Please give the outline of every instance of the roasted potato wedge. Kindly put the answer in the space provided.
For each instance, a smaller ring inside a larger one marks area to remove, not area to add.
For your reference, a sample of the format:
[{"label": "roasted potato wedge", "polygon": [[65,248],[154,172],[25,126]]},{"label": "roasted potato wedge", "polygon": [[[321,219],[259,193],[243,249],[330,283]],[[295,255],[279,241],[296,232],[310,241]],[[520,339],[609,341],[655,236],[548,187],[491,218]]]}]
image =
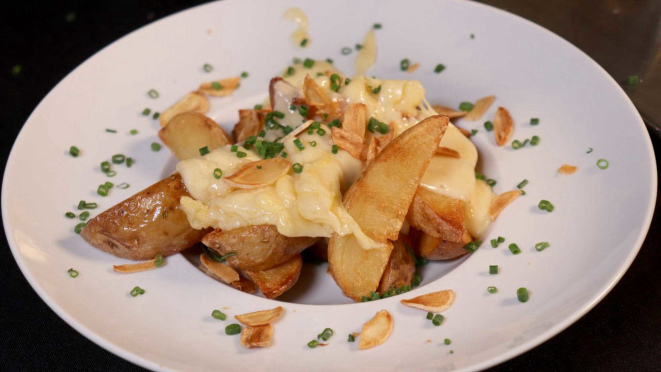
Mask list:
[{"label": "roasted potato wedge", "polygon": [[419,187],[411,204],[408,212],[407,219],[410,225],[422,231],[431,236],[444,240],[455,242],[461,241],[465,230],[464,225],[464,202],[460,200],[438,194],[424,187]]},{"label": "roasted potato wedge", "polygon": [[245,139],[251,136],[256,136],[264,129],[266,114],[271,110],[261,110],[243,109],[239,111],[239,122],[234,127],[232,131],[232,136],[237,143],[245,141]]},{"label": "roasted potato wedge", "polygon": [[203,244],[223,255],[233,251],[238,254],[227,259],[228,263],[242,270],[258,271],[271,269],[289,260],[316,242],[319,238],[305,237],[287,237],[279,233],[274,225],[257,225],[226,231],[216,230],[205,236],[202,240]]},{"label": "roasted potato wedge", "polygon": [[401,235],[399,239],[393,243],[393,248],[388,262],[386,266],[378,288],[378,290],[382,295],[392,287],[400,287],[406,285],[411,285],[411,281],[415,270],[415,263],[411,255],[406,247],[407,241],[405,236]]},{"label": "roasted potato wedge", "polygon": [[137,260],[144,260],[153,259],[158,253],[166,256],[179,252],[200,241],[210,230],[195,230],[190,226],[186,215],[180,208],[180,197],[189,196],[180,174],[174,174],[123,201],[93,218],[81,232],[81,236],[94,247],[122,258]]},{"label": "roasted potato wedge", "polygon": [[334,234],[330,239],[328,253],[331,274],[346,296],[357,301],[377,290],[389,259],[393,246],[388,240],[397,240],[405,217],[422,176],[435,152],[449,122],[447,117],[433,116],[412,127],[393,140],[369,165],[359,180],[354,183],[345,196],[344,203],[349,213],[368,236],[379,242],[388,243],[381,248],[366,250],[360,246],[354,235],[340,236]]},{"label": "roasted potato wedge", "polygon": [[468,253],[468,251],[464,249],[464,246],[473,240],[471,235],[466,231],[464,231],[461,242],[453,242],[436,238],[424,233],[421,234],[416,254],[421,257],[430,260],[448,260],[456,258]]},{"label": "roasted potato wedge", "polygon": [[214,121],[202,114],[194,112],[187,112],[178,115],[171,119],[164,128],[159,131],[159,137],[163,142],[174,154],[180,160],[184,160],[200,156],[199,148],[207,147],[210,151],[229,144],[233,144],[231,137]]},{"label": "roasted potato wedge", "polygon": [[279,265],[267,270],[259,271],[244,270],[245,275],[248,276],[266,297],[270,299],[278,297],[291,288],[298,280],[302,267],[302,256],[299,254],[289,260]]}]

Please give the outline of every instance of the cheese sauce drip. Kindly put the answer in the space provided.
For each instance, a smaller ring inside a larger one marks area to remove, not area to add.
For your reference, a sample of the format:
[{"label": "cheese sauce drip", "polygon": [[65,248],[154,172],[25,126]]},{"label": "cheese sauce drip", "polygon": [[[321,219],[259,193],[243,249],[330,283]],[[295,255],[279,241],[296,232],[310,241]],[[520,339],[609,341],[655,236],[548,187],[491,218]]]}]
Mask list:
[{"label": "cheese sauce drip", "polygon": [[[287,10],[284,14],[284,20],[295,22],[298,26],[297,30],[293,32],[290,38],[291,40],[296,46],[305,47],[309,46],[311,40],[309,34],[309,25],[307,16],[300,8],[292,7]],[[302,43],[305,40],[307,40],[304,46]]]}]

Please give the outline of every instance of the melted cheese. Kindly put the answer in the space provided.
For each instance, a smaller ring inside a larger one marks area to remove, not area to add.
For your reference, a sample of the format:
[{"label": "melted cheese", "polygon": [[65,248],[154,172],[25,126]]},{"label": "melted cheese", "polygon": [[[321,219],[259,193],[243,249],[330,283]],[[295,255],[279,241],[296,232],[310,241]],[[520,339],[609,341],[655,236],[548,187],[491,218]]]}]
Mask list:
[{"label": "melted cheese", "polygon": [[376,60],[377,50],[376,39],[376,35],[373,29],[367,33],[363,42],[362,47],[358,53],[355,63],[355,75],[364,75],[367,71],[374,63]]},{"label": "melted cheese", "polygon": [[[315,61],[312,67],[308,68],[303,65],[303,62],[296,63],[290,66],[293,70],[293,74],[288,74],[288,69],[290,68],[284,70],[281,75],[284,81],[288,82],[296,87],[301,88],[303,84],[306,75],[310,75],[319,85],[330,90],[330,79],[325,75],[327,74],[340,73],[334,66],[326,61]],[[324,76],[317,76],[321,74]]]},{"label": "melted cheese", "polygon": [[474,237],[481,238],[485,231],[492,221],[489,212],[494,195],[491,187],[482,180],[476,180],[473,192],[468,202],[464,204],[465,219],[464,224],[469,233]]},{"label": "melted cheese", "polygon": [[[300,8],[292,7],[287,10],[284,14],[284,19],[295,23],[299,26],[292,34],[290,38],[294,45],[304,47],[308,47],[311,41],[309,34],[309,25],[307,16]],[[307,38],[307,42],[304,46],[300,44]]]}]

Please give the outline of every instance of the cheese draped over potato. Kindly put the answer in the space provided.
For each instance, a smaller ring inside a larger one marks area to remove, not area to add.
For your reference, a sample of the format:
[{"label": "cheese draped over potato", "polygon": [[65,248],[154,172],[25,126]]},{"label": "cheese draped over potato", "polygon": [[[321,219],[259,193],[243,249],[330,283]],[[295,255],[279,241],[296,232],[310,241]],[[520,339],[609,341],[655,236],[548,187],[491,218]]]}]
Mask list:
[{"label": "cheese draped over potato", "polygon": [[[304,169],[299,173],[289,172],[270,185],[251,189],[237,189],[231,187],[222,180],[246,164],[262,159],[253,148],[247,150],[239,144],[238,150],[247,154],[241,158],[227,146],[215,150],[204,156],[179,162],[177,167],[191,196],[182,198],[181,203],[192,227],[199,229],[210,227],[228,230],[254,225],[273,224],[282,235],[290,237],[330,237],[334,232],[339,235],[354,234],[363,248],[372,249],[383,245],[364,234],[342,203],[342,193],[358,178],[365,167],[364,161],[353,157],[341,148],[335,155],[332,151],[331,129],[321,124],[322,136],[316,129],[311,133],[304,131],[296,137],[286,136],[282,129],[266,130],[265,140],[274,141],[280,137],[289,162],[301,164]],[[283,73],[283,80],[274,84],[274,110],[284,113],[284,117],[277,119],[280,124],[295,129],[306,121],[292,106],[295,97],[302,96],[301,89],[305,76],[309,74],[328,96],[343,107],[353,103],[365,103],[368,116],[390,125],[397,135],[435,113],[426,101],[424,87],[417,81],[395,80],[383,80],[358,76],[335,92],[330,89],[331,84],[328,76],[334,73],[341,74],[330,63],[318,61],[309,69],[299,62]],[[460,152],[461,158],[434,156],[420,184],[437,193],[465,201],[466,227],[473,236],[481,235],[490,222],[488,211],[493,195],[489,186],[475,179],[474,169],[477,162],[477,149],[456,127],[450,125],[440,145]],[[214,171],[218,167],[224,174],[219,180],[214,177]],[[301,151],[294,142],[297,137],[305,148]]]}]

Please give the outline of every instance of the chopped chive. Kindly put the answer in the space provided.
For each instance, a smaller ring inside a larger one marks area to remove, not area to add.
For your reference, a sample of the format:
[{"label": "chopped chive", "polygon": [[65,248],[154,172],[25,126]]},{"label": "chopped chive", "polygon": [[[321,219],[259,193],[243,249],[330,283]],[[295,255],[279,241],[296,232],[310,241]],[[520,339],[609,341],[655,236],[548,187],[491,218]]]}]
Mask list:
[{"label": "chopped chive", "polygon": [[122,189],[126,189],[130,187],[131,186],[127,183],[122,183],[118,185],[117,184],[117,188]]},{"label": "chopped chive", "polygon": [[500,235],[497,239],[498,243],[502,243],[505,242],[505,238],[501,236]]},{"label": "chopped chive", "polygon": [[154,112],[154,113],[152,117],[154,120],[159,118],[160,114],[159,112]]},{"label": "chopped chive", "polygon": [[154,89],[152,89],[148,91],[148,96],[153,99],[155,99],[159,97],[161,95]]},{"label": "chopped chive", "polygon": [[420,285],[422,279],[419,273],[415,273],[413,276],[411,283],[411,285],[412,287],[416,287]]},{"label": "chopped chive", "polygon": [[460,111],[464,111],[468,112],[472,110],[474,106],[474,104],[470,102],[461,102],[459,106]]},{"label": "chopped chive", "polygon": [[609,163],[608,160],[604,159],[599,159],[596,164],[597,164],[598,167],[603,170],[607,169],[609,167]]},{"label": "chopped chive", "polygon": [[111,189],[114,185],[112,182],[108,181],[106,182],[102,185],[102,186],[107,189]]},{"label": "chopped chive", "polygon": [[477,241],[472,241],[465,245],[464,248],[466,250],[470,253],[474,253],[479,247],[481,243],[481,241],[479,241],[475,240]]},{"label": "chopped chive", "polygon": [[376,94],[380,93],[381,89],[382,86],[380,84],[379,86],[373,89],[372,88],[372,93],[375,94]]},{"label": "chopped chive", "polygon": [[450,345],[451,344],[451,340],[447,338],[444,340],[444,344],[446,345]]},{"label": "chopped chive", "polygon": [[286,72],[286,76],[291,76],[295,74],[295,70],[292,66],[288,67]]},{"label": "chopped chive", "polygon": [[80,214],[79,219],[82,221],[87,221],[85,220],[89,217],[90,213],[87,211],[85,211]]},{"label": "chopped chive", "polygon": [[110,170],[112,171],[106,172],[106,176],[109,177],[114,177],[116,175],[116,171]]},{"label": "chopped chive", "polygon": [[215,90],[222,90],[222,86],[219,82],[215,81],[211,83],[212,88]]},{"label": "chopped chive", "polygon": [[136,129],[132,129],[130,132],[131,135],[135,135],[138,134],[138,130]]},{"label": "chopped chive", "polygon": [[329,129],[330,128],[335,127],[341,128],[341,123],[339,119],[335,119],[328,124]]},{"label": "chopped chive", "polygon": [[498,265],[490,265],[489,268],[489,274],[492,275],[496,275],[500,272],[499,271]]},{"label": "chopped chive", "polygon": [[86,202],[83,200],[81,200],[78,205],[77,209],[80,210],[86,209],[85,208]]},{"label": "chopped chive", "polygon": [[139,287],[139,286],[135,286],[130,292],[130,294],[132,297],[136,297],[139,295],[141,295],[145,293],[145,290]]},{"label": "chopped chive", "polygon": [[343,47],[341,50],[342,55],[347,55],[351,53],[352,51],[352,49],[348,47]]},{"label": "chopped chive", "polygon": [[303,105],[298,108],[298,110],[299,114],[303,117],[307,117],[307,116],[309,112],[309,107],[304,105]]},{"label": "chopped chive", "polygon": [[627,78],[627,85],[631,87],[636,86],[640,81],[640,79],[638,75],[632,75]]},{"label": "chopped chive", "polygon": [[100,185],[97,190],[97,194],[104,197],[108,195],[108,189],[103,186],[105,185]]},{"label": "chopped chive", "polygon": [[120,164],[124,163],[126,157],[122,154],[115,154],[117,155],[113,155],[111,159],[114,164]]},{"label": "chopped chive", "polygon": [[317,133],[319,136],[323,136],[327,133],[326,132],[323,128],[319,128],[317,131]]},{"label": "chopped chive", "polygon": [[515,243],[511,243],[508,247],[511,252],[513,255],[517,255],[521,253],[521,251],[517,245]]},{"label": "chopped chive", "polygon": [[84,209],[94,209],[98,207],[97,203],[85,203],[84,205]]},{"label": "chopped chive", "polygon": [[329,338],[332,337],[333,333],[334,333],[332,329],[328,328],[325,328],[322,333],[317,336],[317,339],[320,339],[324,341],[328,341]]},{"label": "chopped chive", "polygon": [[293,58],[293,63],[296,64],[298,64],[302,62],[302,60],[300,58],[296,57]]},{"label": "chopped chive", "polygon": [[445,68],[446,67],[442,64],[437,64],[437,65],[434,70],[434,72],[438,74],[442,72]]},{"label": "chopped chive", "polygon": [[235,324],[231,324],[226,327],[225,330],[226,335],[235,335],[241,333],[241,327],[239,324],[233,323]]},{"label": "chopped chive", "polygon": [[213,66],[207,63],[206,62],[203,66],[203,70],[206,72],[210,72],[213,71]]},{"label": "chopped chive", "polygon": [[278,111],[273,111],[273,116],[274,116],[279,119],[283,119],[285,116],[286,115],[282,112]]},{"label": "chopped chive", "polygon": [[71,267],[68,271],[69,276],[72,278],[76,278],[79,274],[80,273],[72,268]]},{"label": "chopped chive", "polygon": [[353,334],[349,334],[348,337],[348,342],[355,342],[355,338]]},{"label": "chopped chive", "polygon": [[304,67],[309,69],[313,67],[315,62],[315,61],[307,57],[303,63],[303,65]]},{"label": "chopped chive", "polygon": [[313,340],[311,341],[306,345],[310,348],[314,348],[318,346],[318,342],[317,340]]},{"label": "chopped chive", "polygon": [[529,299],[529,295],[528,290],[524,287],[520,287],[522,288],[517,289],[517,297],[520,302],[524,303],[528,301]]},{"label": "chopped chive", "polygon": [[263,105],[261,104],[256,104],[255,106],[254,104],[254,109],[257,110],[261,110],[263,107]]},{"label": "chopped chive", "polygon": [[478,173],[476,172],[475,174],[475,178],[478,179],[485,181],[486,181],[486,176],[482,175],[484,174]]},{"label": "chopped chive", "polygon": [[70,219],[72,219],[76,217],[76,215],[74,213],[70,212],[66,212],[65,214],[65,218],[66,217]]},{"label": "chopped chive", "polygon": [[126,164],[127,168],[130,168],[133,164],[136,161],[133,158],[129,157],[126,160]]},{"label": "chopped chive", "polygon": [[328,58],[327,57],[326,62],[330,63],[328,64],[333,64],[334,62],[332,59]]},{"label": "chopped chive", "polygon": [[488,293],[495,294],[493,293],[497,293],[497,288],[494,286],[488,286],[487,289]]},{"label": "chopped chive", "polygon": [[296,138],[293,142],[295,145],[299,150],[300,151],[304,150],[305,148],[300,139]]},{"label": "chopped chive", "polygon": [[81,222],[75,226],[74,231],[76,234],[80,234],[83,229],[87,226],[87,223],[85,222]]},{"label": "chopped chive", "polygon": [[239,158],[243,158],[247,156],[247,153],[240,151],[238,151],[237,150],[236,155]]},{"label": "chopped chive", "polygon": [[472,34],[470,35],[471,39],[474,39],[476,37],[474,36],[476,35]]},{"label": "chopped chive", "polygon": [[378,23],[376,23],[373,25],[373,29],[380,29],[382,28],[382,24]]},{"label": "chopped chive", "polygon": [[333,74],[330,76],[330,80],[331,84],[330,87],[334,92],[338,92],[341,86],[342,79],[341,78],[338,74]]},{"label": "chopped chive", "polygon": [[349,78],[345,78],[345,83],[344,81],[345,86],[350,84],[351,79]]},{"label": "chopped chive", "polygon": [[363,46],[360,44],[356,44],[355,47],[355,49],[359,51],[360,50],[361,50]]},{"label": "chopped chive", "polygon": [[153,142],[151,144],[151,149],[153,152],[157,152],[160,151],[161,147],[161,145],[159,143]]},{"label": "chopped chive", "polygon": [[528,184],[528,180],[526,179],[524,179],[524,180],[520,182],[517,186],[518,189],[522,189],[524,187]]},{"label": "chopped chive", "polygon": [[78,157],[80,153],[80,150],[75,146],[71,146],[69,150],[70,155],[74,157]]},{"label": "chopped chive", "polygon": [[382,122],[378,122],[377,131],[382,134],[386,134],[390,131],[390,127],[386,124]]},{"label": "chopped chive", "polygon": [[200,156],[203,156],[209,153],[210,152],[208,146],[206,146],[199,149]]},{"label": "chopped chive", "polygon": [[111,167],[109,162],[107,161],[105,161],[101,163],[101,171],[104,173],[106,173],[110,171]]},{"label": "chopped chive", "polygon": [[144,116],[146,116],[150,115],[151,111],[149,108],[145,108],[142,112],[143,117]]},{"label": "chopped chive", "polygon": [[308,41],[308,40],[309,39],[305,38],[300,42],[300,46],[303,47],[305,47],[307,45]]},{"label": "chopped chive", "polygon": [[515,150],[520,148],[524,146],[523,145],[519,140],[514,140],[511,145],[514,150],[515,148]]},{"label": "chopped chive", "polygon": [[498,241],[495,239],[493,239],[490,241],[492,248],[497,248],[498,246]]},{"label": "chopped chive", "polygon": [[426,316],[426,319],[431,320],[433,319],[434,314],[432,312],[428,312]]},{"label": "chopped chive", "polygon": [[231,152],[237,152],[238,150],[238,146],[236,145],[232,145],[231,148]]},{"label": "chopped chive", "polygon": [[535,245],[535,249],[540,252],[549,247],[550,247],[550,244],[547,242],[540,242]]},{"label": "chopped chive", "polygon": [[161,254],[159,254],[155,256],[154,263],[155,267],[159,268],[160,267],[164,265],[165,261],[164,260],[164,256]]},{"label": "chopped chive", "polygon": [[406,59],[401,60],[400,65],[400,70],[403,71],[407,71],[410,65],[410,61],[408,58],[404,58]]},{"label": "chopped chive", "polygon": [[301,173],[303,171],[303,167],[300,163],[296,163],[292,165],[292,169],[294,173]]},{"label": "chopped chive", "polygon": [[220,168],[216,168],[215,170],[214,168],[213,174],[214,178],[219,179],[222,177],[222,170]]},{"label": "chopped chive", "polygon": [[484,123],[485,130],[490,131],[492,131],[494,128],[493,123],[490,121],[488,121]]},{"label": "chopped chive", "polygon": [[247,78],[249,77],[249,73],[245,71],[241,73],[241,77],[243,78]]},{"label": "chopped chive", "polygon": [[554,205],[553,207],[552,203],[547,200],[541,200],[538,205],[539,209],[544,210],[548,211],[546,212],[552,212],[554,209]]},{"label": "chopped chive", "polygon": [[593,148],[589,148],[587,152],[585,152],[589,154],[593,152]]},{"label": "chopped chive", "polygon": [[496,185],[497,181],[496,181],[492,179],[487,179],[486,182],[488,185],[492,187]]},{"label": "chopped chive", "polygon": [[478,132],[478,130],[476,129],[472,129],[470,133],[471,136],[475,136]]},{"label": "chopped chive", "polygon": [[288,154],[288,153],[283,151],[281,154],[282,159],[283,158],[287,158]]},{"label": "chopped chive", "polygon": [[379,292],[371,292],[370,299],[372,301],[378,300],[381,299],[380,294]]},{"label": "chopped chive", "polygon": [[291,111],[295,111],[296,110],[296,106],[293,104],[292,103],[289,107],[290,112]]},{"label": "chopped chive", "polygon": [[519,190],[521,191],[521,195],[523,196],[527,195],[526,194],[525,190]]},{"label": "chopped chive", "polygon": [[531,118],[530,121],[530,125],[538,125],[540,121],[539,118]]},{"label": "chopped chive", "polygon": [[521,146],[522,147],[523,147],[530,142],[530,139],[525,139]]},{"label": "chopped chive", "polygon": [[531,138],[530,143],[533,146],[537,146],[539,144],[540,140],[541,139],[537,136],[535,135]]},{"label": "chopped chive", "polygon": [[442,314],[437,314],[433,317],[432,322],[434,326],[440,326],[444,319],[444,316],[440,315]]},{"label": "chopped chive", "polygon": [[309,143],[312,147],[316,147],[317,143],[316,141],[310,141]]},{"label": "chopped chive", "polygon": [[211,315],[212,315],[213,318],[223,321],[226,319],[226,314],[223,313],[219,310],[213,310]]},{"label": "chopped chive", "polygon": [[338,152],[339,147],[338,146],[334,144],[333,146],[332,144],[332,150],[331,150],[333,154],[337,154]]},{"label": "chopped chive", "polygon": [[117,133],[117,130],[111,129],[106,129],[106,132],[111,133]]}]

